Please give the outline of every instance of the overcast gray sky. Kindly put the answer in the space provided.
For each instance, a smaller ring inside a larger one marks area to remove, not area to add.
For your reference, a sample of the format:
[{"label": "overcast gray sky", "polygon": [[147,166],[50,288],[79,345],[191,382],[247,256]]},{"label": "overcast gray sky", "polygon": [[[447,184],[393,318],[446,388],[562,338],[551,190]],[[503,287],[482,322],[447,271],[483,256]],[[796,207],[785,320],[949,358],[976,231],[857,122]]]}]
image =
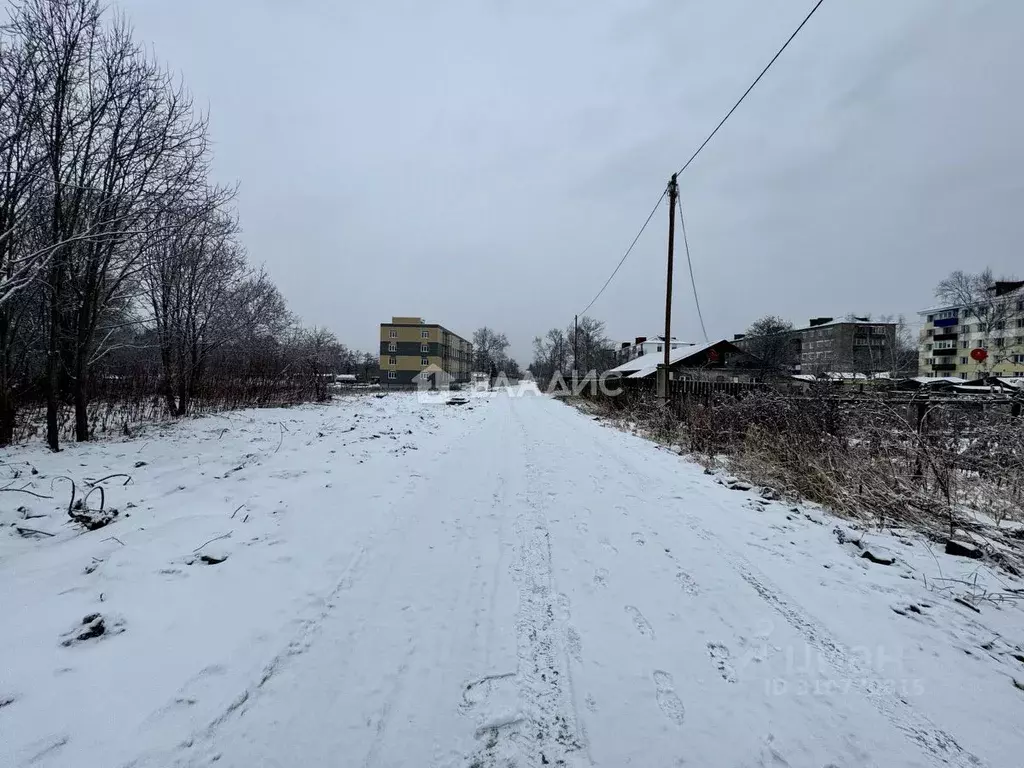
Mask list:
[{"label": "overcast gray sky", "polygon": [[[603,284],[667,182],[810,9],[813,0],[363,0],[119,0],[147,44],[185,79],[200,103],[209,104],[219,180],[241,180],[239,207],[251,258],[267,267],[295,311],[309,324],[327,325],[349,346],[376,349],[378,323],[394,314],[419,315],[466,335],[485,324],[508,334],[514,356],[528,364],[533,336],[570,323]],[[1020,246],[1024,229],[1023,3],[1016,0],[828,0],[681,180],[696,279],[710,336],[729,336],[768,312],[802,323],[811,315],[912,313],[931,302],[934,283],[954,268],[1022,273]],[[659,216],[591,314],[605,321],[612,339],[654,334],[663,327],[666,214]],[[674,302],[675,336],[701,340],[683,261]]]}]

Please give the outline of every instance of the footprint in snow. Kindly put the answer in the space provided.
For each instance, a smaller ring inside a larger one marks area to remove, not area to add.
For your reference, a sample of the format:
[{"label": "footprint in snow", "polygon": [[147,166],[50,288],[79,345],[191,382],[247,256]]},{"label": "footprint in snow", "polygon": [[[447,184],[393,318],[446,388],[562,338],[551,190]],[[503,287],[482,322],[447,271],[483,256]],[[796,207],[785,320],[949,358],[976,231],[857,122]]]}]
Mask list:
[{"label": "footprint in snow", "polygon": [[690,575],[685,572],[686,571],[679,570],[676,575],[677,582],[686,594],[693,596],[699,595],[700,590],[697,584]]},{"label": "footprint in snow", "polygon": [[708,643],[707,648],[711,658],[723,679],[730,683],[736,683],[737,679],[736,674],[731,662],[732,658],[729,650],[725,645],[717,643]]},{"label": "footprint in snow", "polygon": [[582,662],[582,642],[579,632],[574,626],[570,625],[567,629],[567,634],[566,643],[567,649],[571,656],[578,662]]},{"label": "footprint in snow", "polygon": [[639,546],[646,546],[646,540],[644,536],[641,532],[634,532],[630,535],[632,535],[633,542]]},{"label": "footprint in snow", "polygon": [[669,673],[662,671],[655,671],[653,675],[656,691],[656,697],[658,704],[665,716],[678,725],[682,725],[685,718],[685,708],[675,691],[673,678]]},{"label": "footprint in snow", "polygon": [[554,607],[559,617],[563,620],[567,620],[571,614],[571,602],[569,597],[563,593],[558,593],[555,598],[554,603]]},{"label": "footprint in snow", "polygon": [[625,611],[630,615],[637,630],[642,636],[654,638],[654,630],[648,621],[636,607],[632,606],[626,606]]},{"label": "footprint in snow", "polygon": [[465,684],[463,691],[463,696],[459,708],[464,715],[479,707],[504,689],[515,686],[515,673],[503,673],[483,677]]},{"label": "footprint in snow", "polygon": [[600,568],[595,571],[593,578],[593,583],[598,587],[603,588],[607,587],[607,580],[609,573],[608,569]]},{"label": "footprint in snow", "polygon": [[602,539],[601,544],[606,550],[613,554],[617,554],[618,552],[617,548],[606,539]]}]

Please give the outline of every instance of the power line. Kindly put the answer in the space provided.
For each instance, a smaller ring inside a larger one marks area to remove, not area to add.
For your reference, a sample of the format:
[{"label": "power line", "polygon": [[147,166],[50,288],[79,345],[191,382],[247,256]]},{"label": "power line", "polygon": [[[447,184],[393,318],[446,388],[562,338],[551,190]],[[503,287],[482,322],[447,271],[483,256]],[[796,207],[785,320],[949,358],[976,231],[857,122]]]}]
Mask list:
[{"label": "power line", "polygon": [[814,6],[796,29],[789,37],[739,99],[678,172],[680,176],[690,165],[744,100],[810,19],[825,0],[819,0]]},{"label": "power line", "polygon": [[584,315],[600,297],[608,286],[632,251],[643,233],[656,213],[662,201],[667,193],[666,189],[658,199],[643,225],[609,277],[597,294],[579,315]]},{"label": "power line", "polygon": [[[804,19],[733,106],[677,173],[681,174],[685,171],[731,116],[772,66],[779,57],[810,19],[825,0],[818,0]],[[636,236],[602,287],[580,315],[585,314],[601,296],[633,250],[639,239],[654,216],[666,194],[666,189],[661,195]],[[691,282],[693,282],[692,263],[690,266]],[[695,302],[697,300],[696,288],[694,283]],[[700,317],[699,301],[696,306]],[[687,245],[687,255],[689,264],[689,251]],[[701,317],[702,330],[704,327],[703,318]],[[686,238],[684,224],[684,243]]]},{"label": "power line", "polygon": [[682,204],[680,201],[679,208],[679,215],[690,278],[694,298],[697,312],[705,342],[709,342],[708,336],[703,318],[696,285],[693,271],[685,223],[682,210]]}]

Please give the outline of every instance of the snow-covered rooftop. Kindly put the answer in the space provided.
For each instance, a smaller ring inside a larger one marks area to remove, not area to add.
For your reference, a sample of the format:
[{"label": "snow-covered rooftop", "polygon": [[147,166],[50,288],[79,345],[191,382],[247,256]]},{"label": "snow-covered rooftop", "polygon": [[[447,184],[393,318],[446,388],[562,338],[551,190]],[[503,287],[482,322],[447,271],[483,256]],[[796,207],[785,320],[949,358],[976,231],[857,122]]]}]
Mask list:
[{"label": "snow-covered rooftop", "polygon": [[[658,365],[664,362],[664,352],[655,352],[643,355],[610,370],[609,373],[615,373],[626,375],[630,378],[644,378],[657,370]],[[725,340],[719,340],[703,344],[683,347],[670,351],[669,360],[671,365],[689,357],[696,355],[720,343]]]},{"label": "snow-covered rooftop", "polygon": [[820,374],[795,374],[793,378],[806,381],[820,380],[825,379],[835,381],[868,381],[884,379],[891,379],[891,373],[883,371],[869,375],[864,373],[852,372],[824,372]]},{"label": "snow-covered rooftop", "polygon": [[958,377],[935,377],[919,376],[914,378],[911,380],[924,384],[939,382],[944,382],[954,384],[961,384],[966,382],[968,380]]}]

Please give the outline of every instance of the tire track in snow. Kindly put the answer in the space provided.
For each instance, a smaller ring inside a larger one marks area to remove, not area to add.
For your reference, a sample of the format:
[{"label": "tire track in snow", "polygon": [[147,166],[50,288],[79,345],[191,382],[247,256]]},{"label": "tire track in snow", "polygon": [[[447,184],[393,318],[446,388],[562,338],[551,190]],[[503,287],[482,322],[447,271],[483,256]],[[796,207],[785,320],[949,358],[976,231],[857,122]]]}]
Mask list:
[{"label": "tire track in snow", "polygon": [[[265,665],[259,679],[236,695],[226,707],[203,727],[195,731],[182,742],[175,751],[180,752],[175,758],[159,757],[154,754],[143,755],[124,764],[124,768],[134,768],[153,764],[170,765],[172,758],[175,765],[194,765],[198,756],[191,751],[201,744],[208,746],[222,726],[235,716],[244,712],[246,707],[292,658],[307,651],[324,622],[333,610],[340,595],[352,587],[354,579],[366,555],[366,547],[361,545],[352,556],[333,587],[319,602],[320,608],[313,617],[303,620],[291,641]],[[216,762],[217,755],[211,759]]]},{"label": "tire track in snow", "polygon": [[770,606],[784,618],[787,623],[803,636],[808,645],[816,649],[842,679],[852,681],[851,687],[857,690],[895,727],[930,756],[943,764],[969,768],[977,768],[984,765],[980,758],[964,749],[955,738],[912,707],[906,700],[885,692],[885,684],[872,673],[860,667],[818,622],[788,601],[780,590],[772,584],[740,555],[725,550],[715,541],[716,547],[734,569],[755,591]]},{"label": "tire track in snow", "polygon": [[[139,756],[124,764],[124,768],[142,768],[142,766],[197,765],[202,758],[200,750],[206,750],[211,763],[218,759],[219,755],[214,743],[222,727],[252,707],[266,685],[280,673],[293,659],[309,650],[324,624],[346,592],[355,586],[368,555],[373,554],[375,545],[379,540],[387,541],[396,535],[408,535],[408,528],[398,516],[393,515],[388,519],[381,519],[382,527],[370,532],[339,573],[336,581],[329,591],[318,598],[314,615],[301,620],[290,641],[264,665],[258,678],[242,690],[218,713],[201,726],[192,730],[190,734],[173,749],[160,754],[154,750]],[[422,485],[431,481],[427,476],[415,474],[406,490],[407,497],[418,494]],[[170,710],[168,705],[156,714]]]},{"label": "tire track in snow", "polygon": [[550,536],[542,506],[536,497],[537,489],[544,487],[536,468],[527,458],[529,435],[520,421],[526,471],[525,488],[518,496],[520,509],[515,526],[519,539],[519,555],[513,567],[513,574],[519,589],[519,605],[516,626],[518,664],[516,678],[526,722],[514,725],[508,734],[517,746],[522,768],[539,768],[545,765],[566,766],[574,764],[576,758],[585,748],[573,704],[568,660],[564,649],[577,646],[570,641],[566,624],[569,607],[567,597],[556,594],[553,585]]},{"label": "tire track in snow", "polygon": [[[821,655],[840,678],[851,681],[851,690],[857,690],[888,722],[925,753],[931,761],[960,768],[978,768],[985,765],[979,758],[962,747],[953,735],[945,731],[903,699],[886,691],[884,684],[873,672],[863,669],[828,632],[820,622],[795,605],[793,600],[774,584],[748,560],[704,527],[699,517],[691,513],[684,513],[681,518],[694,535],[708,543],[739,577],[744,581]],[[638,487],[650,487],[649,478],[636,466],[627,452],[621,450],[621,445],[611,445],[605,427],[594,433],[604,445],[601,456],[615,455],[618,460],[617,469],[619,479],[623,470]],[[577,433],[577,425],[570,425],[566,417],[556,416],[570,429]],[[589,425],[593,423],[577,415],[580,422]],[[657,537],[645,526],[652,537]]]},{"label": "tire track in snow", "polygon": [[[408,660],[398,668],[394,675],[394,680],[391,690],[382,707],[376,721],[374,738],[370,749],[363,761],[363,768],[371,768],[376,762],[382,745],[387,737],[394,701],[400,696],[409,667]],[[412,652],[411,648],[406,658],[411,658]]]}]

